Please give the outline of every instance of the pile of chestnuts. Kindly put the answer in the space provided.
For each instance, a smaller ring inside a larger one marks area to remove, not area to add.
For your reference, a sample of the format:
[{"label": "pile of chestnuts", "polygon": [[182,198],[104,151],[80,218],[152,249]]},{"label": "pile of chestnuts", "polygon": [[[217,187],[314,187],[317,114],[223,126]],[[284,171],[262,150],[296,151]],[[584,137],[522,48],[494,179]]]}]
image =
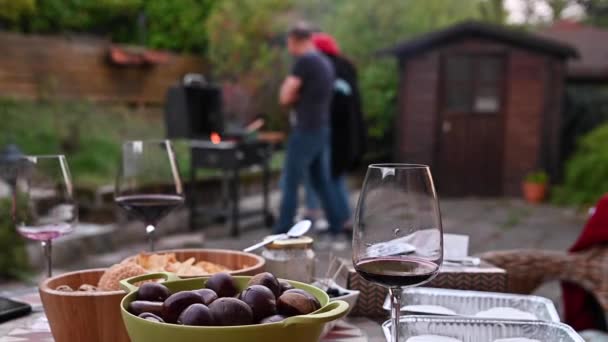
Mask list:
[{"label": "pile of chestnuts", "polygon": [[141,318],[155,322],[197,326],[230,326],[273,323],[281,321],[292,316],[309,314],[321,308],[319,301],[311,294],[303,290],[294,288],[287,282],[278,280],[273,274],[266,272],[252,277],[244,290],[240,292],[232,276],[227,273],[218,273],[210,277],[206,284],[206,288],[195,290],[172,293],[167,287],[160,283],[151,282],[142,284],[137,293],[136,300],[130,303],[128,308],[129,312]]}]

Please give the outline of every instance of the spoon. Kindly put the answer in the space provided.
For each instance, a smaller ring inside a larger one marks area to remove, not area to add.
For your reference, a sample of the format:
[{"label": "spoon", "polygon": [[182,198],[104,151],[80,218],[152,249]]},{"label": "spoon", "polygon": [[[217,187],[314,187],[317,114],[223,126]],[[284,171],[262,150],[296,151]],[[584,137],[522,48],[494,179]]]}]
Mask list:
[{"label": "spoon", "polygon": [[253,245],[243,250],[245,252],[250,252],[269,244],[277,240],[283,240],[291,238],[296,238],[301,236],[305,234],[309,230],[313,223],[309,220],[303,220],[298,222],[293,226],[290,229],[286,234],[282,234],[272,235],[268,237],[261,242]]}]

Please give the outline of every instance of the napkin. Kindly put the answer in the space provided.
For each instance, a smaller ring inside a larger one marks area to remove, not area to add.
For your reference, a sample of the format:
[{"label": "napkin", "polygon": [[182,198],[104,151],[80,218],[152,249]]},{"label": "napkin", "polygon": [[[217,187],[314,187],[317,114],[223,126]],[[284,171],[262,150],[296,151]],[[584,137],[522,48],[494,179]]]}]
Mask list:
[{"label": "napkin", "polygon": [[468,256],[469,240],[469,235],[453,234],[443,234],[444,250],[444,260],[460,260]]}]

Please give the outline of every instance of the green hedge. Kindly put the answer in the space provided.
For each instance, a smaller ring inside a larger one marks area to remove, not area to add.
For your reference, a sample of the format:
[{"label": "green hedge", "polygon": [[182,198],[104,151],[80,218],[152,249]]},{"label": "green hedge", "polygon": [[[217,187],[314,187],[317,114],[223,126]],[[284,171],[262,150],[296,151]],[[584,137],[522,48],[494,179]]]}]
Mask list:
[{"label": "green hedge", "polygon": [[555,189],[553,193],[553,200],[559,204],[592,205],[604,194],[608,192],[608,124],[603,124],[582,137],[579,141],[576,151],[570,159],[566,162],[565,169],[565,175],[563,184]]},{"label": "green hedge", "polygon": [[[181,52],[204,53],[207,43],[207,35],[205,29],[205,22],[215,1],[210,0],[18,0],[0,0],[0,26],[17,32],[49,34],[66,33],[84,33],[108,37],[117,42],[137,44],[144,44],[153,48],[166,49]],[[145,24],[145,34],[141,27]],[[140,21],[145,16],[145,23]]]}]

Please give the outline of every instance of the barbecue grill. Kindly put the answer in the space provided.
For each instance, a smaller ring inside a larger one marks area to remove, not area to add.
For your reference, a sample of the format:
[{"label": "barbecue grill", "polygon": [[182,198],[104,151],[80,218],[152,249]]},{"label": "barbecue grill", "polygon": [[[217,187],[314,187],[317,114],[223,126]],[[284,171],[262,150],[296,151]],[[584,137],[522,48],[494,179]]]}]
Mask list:
[{"label": "barbecue grill", "polygon": [[[230,218],[230,234],[237,237],[239,233],[239,218],[243,216],[262,215],[266,226],[270,227],[274,222],[274,218],[269,209],[270,162],[272,155],[272,145],[256,139],[243,128],[229,133],[225,128],[230,126],[225,123],[222,111],[222,94],[219,88],[206,82],[200,77],[187,76],[184,82],[170,87],[167,93],[165,117],[168,138],[184,138],[189,140],[190,150],[190,190],[194,188],[198,169],[221,169],[222,179],[221,206],[220,210],[200,207],[196,196],[190,194],[188,201],[190,212],[190,228],[195,230],[202,216],[224,219]],[[263,176],[263,204],[260,210],[242,212],[239,207],[240,193],[240,176],[244,170],[255,166],[261,167]]]}]

